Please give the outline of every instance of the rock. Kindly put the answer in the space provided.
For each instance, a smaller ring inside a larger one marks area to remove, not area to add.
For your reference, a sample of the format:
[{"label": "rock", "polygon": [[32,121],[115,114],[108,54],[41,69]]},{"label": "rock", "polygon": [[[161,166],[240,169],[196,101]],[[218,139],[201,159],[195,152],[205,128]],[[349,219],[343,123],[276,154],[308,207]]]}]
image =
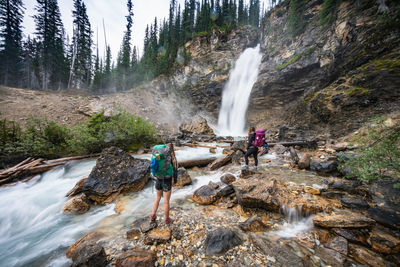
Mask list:
[{"label": "rock", "polygon": [[230,149],[236,152],[238,151],[242,151],[240,152],[245,153],[247,150],[247,144],[246,140],[243,140],[239,141],[235,141],[232,145]]},{"label": "rock", "polygon": [[223,254],[230,249],[241,244],[243,242],[240,238],[236,233],[229,229],[225,228],[217,228],[215,231],[208,233],[204,244],[205,250],[206,255],[221,255]]},{"label": "rock", "polygon": [[107,264],[107,256],[106,256],[104,248],[102,246],[94,244],[90,244],[86,246],[85,246],[79,251],[77,253],[72,259],[73,263],[72,266],[81,267],[93,267],[106,266]]},{"label": "rock", "polygon": [[216,153],[216,149],[214,148],[210,148],[209,151],[210,153],[215,154]]},{"label": "rock", "polygon": [[345,181],[347,180],[335,180],[333,183],[329,184],[329,189],[332,190],[343,191],[351,193],[356,193],[357,189],[357,187],[361,186],[361,181],[355,180]]},{"label": "rock", "polygon": [[304,189],[305,192],[311,194],[315,195],[319,195],[321,194],[320,189],[315,188],[310,186],[305,186]]},{"label": "rock", "polygon": [[139,229],[131,229],[132,230],[128,230],[126,233],[126,238],[129,239],[134,239],[140,236],[141,232]]},{"label": "rock", "polygon": [[194,134],[198,134],[215,135],[214,132],[207,122],[203,117],[199,116],[198,116],[193,119],[193,120],[185,122],[179,126],[179,130],[183,133]]},{"label": "rock", "polygon": [[91,245],[95,245],[100,239],[104,237],[103,233],[99,231],[94,231],[84,236],[77,241],[71,246],[70,246],[66,252],[66,257],[69,258],[74,259],[72,258],[77,258],[79,253],[83,248]]},{"label": "rock", "polygon": [[329,161],[321,162],[315,161],[311,161],[310,165],[310,169],[317,172],[318,174],[323,175],[335,174],[338,173],[338,168],[337,170],[338,164],[338,162],[333,160],[327,160]]},{"label": "rock", "polygon": [[382,208],[389,208],[398,212],[400,212],[400,189],[395,187],[395,184],[399,182],[397,181],[378,181],[380,182],[373,183],[369,188],[369,192],[375,202]]},{"label": "rock", "polygon": [[340,267],[343,266],[346,259],[346,256],[332,249],[327,248],[320,246],[316,248],[316,253],[323,261],[329,265],[334,266]]},{"label": "rock", "polygon": [[220,177],[221,182],[222,182],[226,184],[230,184],[236,180],[236,178],[233,174],[227,173]]},{"label": "rock", "polygon": [[82,193],[68,200],[64,206],[63,211],[63,213],[68,214],[82,214],[86,212],[90,209],[90,201],[85,194]]},{"label": "rock", "polygon": [[310,154],[304,154],[300,159],[298,163],[298,168],[301,169],[308,169],[310,168],[311,156]]},{"label": "rock", "polygon": [[236,151],[233,156],[232,158],[232,162],[237,165],[240,165],[242,161],[242,160],[244,157],[244,153],[241,151]]},{"label": "rock", "polygon": [[375,230],[370,233],[369,243],[371,244],[373,250],[383,254],[395,254],[399,252],[400,250],[400,240],[392,235],[391,234],[376,230]]},{"label": "rock", "polygon": [[83,192],[91,199],[101,204],[106,204],[111,202],[120,194],[126,192],[132,192],[141,190],[145,185],[149,179],[150,169],[149,170],[150,160],[136,159],[129,154],[116,147],[112,147],[104,149],[95,166],[91,172],[83,188]]},{"label": "rock", "polygon": [[192,180],[186,169],[182,167],[180,167],[178,168],[178,172],[177,183],[173,186],[180,187],[184,187],[184,186],[192,184]]},{"label": "rock", "polygon": [[77,182],[75,186],[66,194],[66,197],[69,197],[74,196],[78,194],[82,193],[82,191],[84,184],[85,184],[88,177],[84,177],[86,178],[83,178]]},{"label": "rock", "polygon": [[202,205],[209,205],[216,201],[218,198],[219,197],[216,190],[211,186],[209,185],[204,185],[199,188],[193,193],[192,198],[194,201]]},{"label": "rock", "polygon": [[233,152],[230,153],[222,157],[218,158],[208,166],[209,170],[215,170],[231,162],[234,154]]},{"label": "rock", "polygon": [[375,221],[361,214],[355,213],[347,213],[343,214],[317,214],[313,217],[313,221],[314,225],[329,228],[339,227],[340,228],[357,228],[370,227],[375,225]]},{"label": "rock", "polygon": [[157,261],[156,254],[150,251],[143,250],[143,249],[136,248],[124,252],[120,255],[117,256],[115,260],[116,267],[135,267],[133,266],[142,267],[153,267]]},{"label": "rock", "polygon": [[346,142],[341,142],[343,143],[338,143],[333,146],[333,149],[338,152],[347,150],[349,144]]},{"label": "rock", "polygon": [[369,245],[367,241],[368,236],[368,232],[364,233],[369,229],[354,229],[348,228],[344,229],[338,228],[332,228],[333,231],[339,236],[340,236],[353,243],[356,243],[366,245],[368,246]]},{"label": "rock", "polygon": [[131,223],[131,225],[129,225],[133,228],[131,230],[133,234],[135,229],[141,232],[142,233],[146,233],[153,229],[157,227],[157,222],[150,222],[150,218],[148,217],[144,217],[139,219],[138,219]]},{"label": "rock", "polygon": [[242,179],[245,179],[258,173],[254,171],[247,168],[242,168],[240,171],[240,175],[238,176]]},{"label": "rock", "polygon": [[225,197],[230,195],[234,193],[234,190],[232,185],[230,184],[231,185],[227,185],[223,187],[220,187],[218,191],[217,190],[217,195],[221,197]]},{"label": "rock", "polygon": [[284,146],[280,144],[277,144],[273,146],[271,150],[277,154],[279,155],[280,154],[284,154],[287,150],[288,149]]},{"label": "rock", "polygon": [[248,219],[244,222],[240,224],[239,225],[240,229],[241,229],[244,231],[263,232],[269,230],[270,226],[265,225],[262,221],[261,218],[256,215]]},{"label": "rock", "polygon": [[341,204],[346,207],[352,209],[367,209],[370,207],[368,203],[360,197],[354,196],[346,196],[341,199]]},{"label": "rock", "polygon": [[349,244],[349,252],[350,256],[360,263],[363,264],[370,266],[379,267],[385,267],[386,265],[384,261],[382,259],[378,258],[379,256],[373,252],[366,248],[352,244]]},{"label": "rock", "polygon": [[325,247],[332,249],[342,254],[343,255],[347,256],[348,252],[348,243],[347,239],[344,238],[339,236],[335,236],[334,238],[328,241],[325,245]]},{"label": "rock", "polygon": [[144,241],[145,244],[150,245],[154,243],[159,244],[167,243],[171,238],[171,230],[169,227],[165,226],[163,227],[158,227],[153,229],[149,232],[148,233]]},{"label": "rock", "polygon": [[379,207],[375,207],[377,208],[372,208],[368,209],[368,214],[375,220],[379,223],[390,228],[396,229],[400,230],[400,213],[390,209],[381,208]]},{"label": "rock", "polygon": [[317,195],[299,194],[288,185],[282,181],[274,179],[268,179],[256,177],[245,179],[240,179],[232,183],[235,191],[238,202],[243,208],[260,208],[265,210],[278,212],[282,206],[294,208],[302,207],[302,211],[309,214],[313,214],[322,211],[329,212],[338,205],[334,202],[329,201]]}]

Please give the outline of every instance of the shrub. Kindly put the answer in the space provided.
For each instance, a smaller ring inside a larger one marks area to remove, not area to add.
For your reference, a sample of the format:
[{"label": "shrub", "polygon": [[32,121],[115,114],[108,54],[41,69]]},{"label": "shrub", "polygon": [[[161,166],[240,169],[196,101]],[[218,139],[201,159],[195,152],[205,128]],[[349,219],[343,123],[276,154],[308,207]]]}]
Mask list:
[{"label": "shrub", "polygon": [[342,168],[351,169],[351,175],[363,180],[371,180],[389,178],[400,179],[400,129],[398,125],[394,126],[386,126],[382,119],[373,123],[373,125],[367,128],[366,132],[362,134],[360,133],[353,137],[352,141],[358,143],[358,147],[354,156],[349,158],[341,163]]}]

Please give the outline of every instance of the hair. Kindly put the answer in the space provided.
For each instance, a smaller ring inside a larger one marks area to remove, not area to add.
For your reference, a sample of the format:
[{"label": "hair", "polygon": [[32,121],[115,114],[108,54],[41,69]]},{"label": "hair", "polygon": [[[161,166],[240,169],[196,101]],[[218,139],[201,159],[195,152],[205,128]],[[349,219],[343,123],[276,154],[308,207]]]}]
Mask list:
[{"label": "hair", "polygon": [[255,127],[253,126],[249,126],[248,130],[248,134],[252,133],[250,132],[255,132]]}]

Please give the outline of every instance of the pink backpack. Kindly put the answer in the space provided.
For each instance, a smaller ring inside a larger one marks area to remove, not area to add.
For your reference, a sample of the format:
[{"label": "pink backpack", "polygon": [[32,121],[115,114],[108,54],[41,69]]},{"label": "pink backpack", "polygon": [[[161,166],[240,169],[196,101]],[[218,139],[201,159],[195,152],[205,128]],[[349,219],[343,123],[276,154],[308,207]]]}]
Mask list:
[{"label": "pink backpack", "polygon": [[265,130],[263,129],[257,129],[255,133],[255,141],[251,144],[257,147],[262,147],[265,143]]}]

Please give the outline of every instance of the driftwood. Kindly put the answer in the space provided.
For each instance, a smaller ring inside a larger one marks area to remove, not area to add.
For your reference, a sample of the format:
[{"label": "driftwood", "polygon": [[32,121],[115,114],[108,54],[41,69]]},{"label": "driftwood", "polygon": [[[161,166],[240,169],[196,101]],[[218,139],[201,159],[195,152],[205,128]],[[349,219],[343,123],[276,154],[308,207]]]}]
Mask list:
[{"label": "driftwood", "polygon": [[223,157],[217,159],[209,165],[209,170],[214,170],[219,168],[227,164],[231,161],[234,154],[234,152],[230,152],[230,153]]},{"label": "driftwood", "polygon": [[291,142],[267,142],[270,147],[271,147],[278,144],[285,146],[299,146],[311,148],[315,148],[317,147],[317,143],[314,141],[295,141]]},{"label": "driftwood", "polygon": [[91,155],[79,156],[62,158],[58,159],[45,161],[46,160],[40,159],[34,160],[31,158],[26,159],[18,164],[8,169],[4,170],[0,173],[0,185],[2,185],[14,182],[26,176],[30,176],[22,181],[28,181],[33,178],[36,174],[42,173],[51,169],[57,166],[64,165],[70,161],[75,160],[79,160],[98,156],[101,154],[93,154]]},{"label": "driftwood", "polygon": [[213,146],[206,145],[200,144],[186,143],[181,145],[186,146],[187,146],[195,148],[198,147],[210,148],[217,149],[215,148],[217,147]]},{"label": "driftwood", "polygon": [[237,141],[231,140],[217,140],[218,143],[228,143],[232,144],[236,142]]},{"label": "driftwood", "polygon": [[202,167],[206,166],[215,160],[217,159],[214,157],[210,157],[212,158],[200,159],[190,160],[180,161],[178,162],[178,166],[180,167],[189,168],[197,166],[198,167]]}]

